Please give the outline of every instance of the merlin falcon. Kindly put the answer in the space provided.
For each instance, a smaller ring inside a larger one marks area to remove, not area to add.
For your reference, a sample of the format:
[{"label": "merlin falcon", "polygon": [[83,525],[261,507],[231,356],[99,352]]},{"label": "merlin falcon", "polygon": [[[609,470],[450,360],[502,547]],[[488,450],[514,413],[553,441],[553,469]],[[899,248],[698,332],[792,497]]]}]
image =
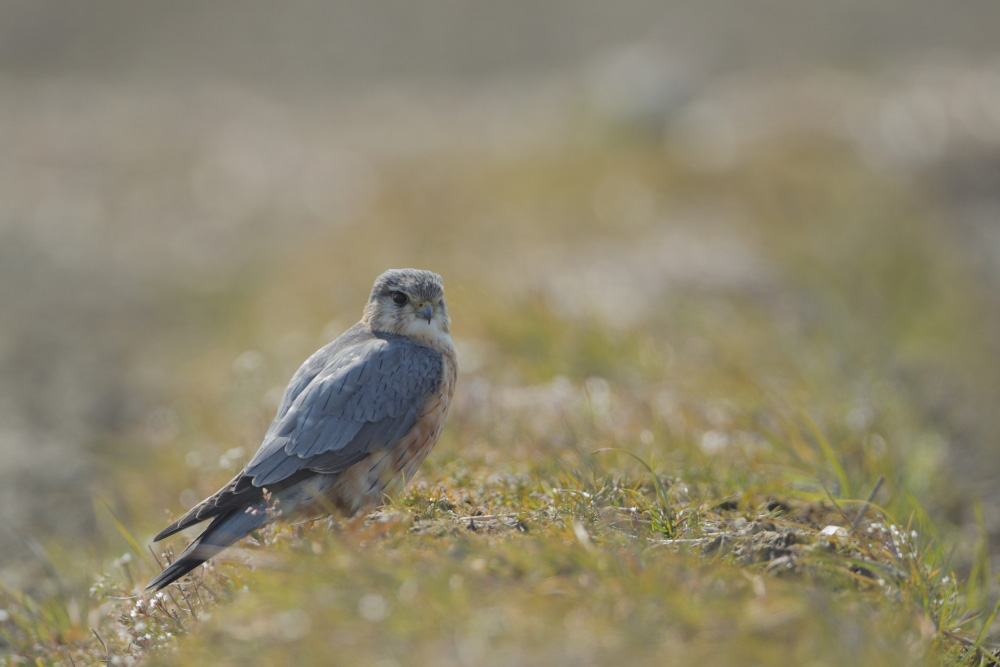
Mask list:
[{"label": "merlin falcon", "polygon": [[154,542],[209,519],[210,523],[167,568],[146,585],[146,591],[164,588],[253,531],[278,517],[319,516],[334,511],[348,517],[382,502],[385,495],[397,493],[414,474],[439,437],[454,390],[457,367],[441,277],[434,272],[412,269],[393,269],[377,277],[361,321],[307,359],[290,380],[275,417],[253,459],[229,483],[158,534]]}]

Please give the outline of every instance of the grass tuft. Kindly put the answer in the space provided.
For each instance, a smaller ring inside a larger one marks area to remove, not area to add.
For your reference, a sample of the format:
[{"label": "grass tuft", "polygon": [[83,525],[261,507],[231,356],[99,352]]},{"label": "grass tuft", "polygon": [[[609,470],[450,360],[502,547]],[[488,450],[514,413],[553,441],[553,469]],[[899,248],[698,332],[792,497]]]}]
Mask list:
[{"label": "grass tuft", "polygon": [[[449,155],[416,165],[403,161],[384,167],[378,200],[361,220],[259,260],[210,295],[169,293],[202,328],[197,342],[167,333],[142,358],[169,376],[170,440],[142,425],[101,446],[115,484],[97,500],[99,534],[87,545],[40,544],[47,574],[18,588],[0,588],[0,659],[6,664],[566,664],[755,664],[995,664],[996,586],[982,509],[976,506],[979,543],[967,544],[954,499],[968,500],[944,471],[950,426],[921,397],[943,377],[958,378],[984,348],[974,314],[983,310],[959,261],[914,213],[915,202],[841,149],[812,143],[770,146],[727,170],[709,173],[677,162],[657,144],[582,137],[568,144],[502,160]],[[275,399],[300,360],[351,322],[370,278],[391,264],[431,267],[445,275],[463,373],[441,442],[409,487],[367,517],[269,525],[159,594],[143,595],[140,588],[181,548],[182,540],[142,547],[171,517],[224,484],[254,449],[273,412]],[[421,230],[440,242],[412,245],[413,230]],[[704,213],[723,196],[728,214]]]}]

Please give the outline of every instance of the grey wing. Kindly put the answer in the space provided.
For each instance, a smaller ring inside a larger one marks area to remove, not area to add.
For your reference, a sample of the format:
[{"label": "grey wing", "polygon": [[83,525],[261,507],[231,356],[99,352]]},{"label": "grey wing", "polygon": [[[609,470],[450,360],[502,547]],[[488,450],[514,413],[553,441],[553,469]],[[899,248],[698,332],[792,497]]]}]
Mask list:
[{"label": "grey wing", "polygon": [[413,427],[426,401],[440,386],[442,374],[441,353],[402,337],[378,335],[359,331],[343,337],[319,351],[295,374],[262,445],[243,473],[258,488],[281,481],[302,470],[330,473],[339,472],[376,450],[394,443]]}]

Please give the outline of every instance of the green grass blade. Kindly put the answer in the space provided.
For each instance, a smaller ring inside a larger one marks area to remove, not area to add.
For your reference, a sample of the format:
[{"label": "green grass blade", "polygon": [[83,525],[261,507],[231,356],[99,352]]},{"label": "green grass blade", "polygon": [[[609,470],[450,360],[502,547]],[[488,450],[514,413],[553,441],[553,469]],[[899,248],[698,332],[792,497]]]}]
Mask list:
[{"label": "green grass blade", "polygon": [[675,533],[673,508],[668,496],[668,491],[651,465],[633,452],[622,448],[609,447],[597,450],[593,453],[614,452],[618,452],[626,454],[642,465],[649,473],[653,481],[654,487],[661,504],[665,520],[667,525],[666,530],[668,537],[673,537]]},{"label": "green grass blade", "polygon": [[110,507],[107,502],[98,496],[95,496],[95,502],[107,513],[116,529],[139,559],[147,565],[152,565],[139,543]]},{"label": "green grass blade", "polygon": [[824,456],[837,477],[840,488],[840,497],[851,496],[851,483],[846,471],[829,441],[823,434],[815,422],[807,412],[803,410],[801,415],[818,444],[821,449]]}]

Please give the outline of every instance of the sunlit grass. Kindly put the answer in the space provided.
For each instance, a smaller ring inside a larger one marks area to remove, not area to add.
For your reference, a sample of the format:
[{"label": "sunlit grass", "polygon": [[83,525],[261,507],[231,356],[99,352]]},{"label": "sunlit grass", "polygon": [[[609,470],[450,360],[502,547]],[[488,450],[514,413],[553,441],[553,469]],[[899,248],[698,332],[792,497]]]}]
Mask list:
[{"label": "sunlit grass", "polygon": [[[929,363],[956,371],[983,350],[974,321],[975,293],[946,245],[911,218],[917,204],[832,147],[775,148],[744,169],[710,175],[689,171],[649,145],[596,141],[510,162],[441,159],[429,170],[402,163],[386,171],[380,201],[366,220],[244,271],[216,294],[165,293],[164,301],[189,327],[151,346],[151,361],[173,377],[159,411],[106,448],[116,485],[99,493],[101,536],[90,550],[48,545],[51,576],[28,591],[2,592],[4,659],[126,664],[566,664],[990,664],[982,651],[996,598],[988,548],[965,543],[947,511],[955,482],[942,473],[943,425],[926,417],[909,380],[924,377]],[[159,597],[137,595],[172,546],[142,547],[175,514],[217,489],[250,457],[275,409],[276,394],[304,356],[355,321],[373,277],[389,266],[413,265],[443,273],[463,370],[445,434],[412,486],[368,519],[269,527]],[[683,211],[702,211],[710,204],[729,218],[722,229],[765,267],[751,279],[705,280],[725,265],[678,276],[622,261],[568,294],[604,242],[642,249]],[[619,302],[629,317],[608,317],[620,288],[640,284],[639,299]],[[862,521],[852,526],[879,478],[885,480]],[[631,211],[629,225],[615,226],[607,211]],[[631,210],[619,192],[646,193]],[[560,296],[603,307],[568,309]]]}]

